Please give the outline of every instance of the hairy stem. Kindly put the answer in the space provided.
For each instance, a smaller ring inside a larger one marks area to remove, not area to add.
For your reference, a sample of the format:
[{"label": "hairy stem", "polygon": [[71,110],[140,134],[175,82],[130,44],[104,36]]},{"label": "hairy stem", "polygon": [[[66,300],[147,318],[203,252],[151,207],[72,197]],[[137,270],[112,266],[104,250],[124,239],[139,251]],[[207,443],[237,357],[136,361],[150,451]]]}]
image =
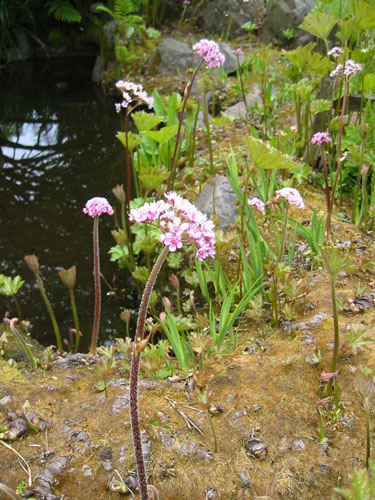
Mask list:
[{"label": "hairy stem", "polygon": [[99,248],[99,216],[94,216],[93,241],[94,263],[94,274],[95,296],[94,319],[91,342],[90,353],[95,355],[98,336],[100,320],[101,304],[101,294],[100,271]]},{"label": "hairy stem", "polygon": [[143,454],[139,421],[138,400],[138,380],[139,376],[140,352],[136,350],[138,343],[145,339],[145,324],[149,302],[154,284],[164,261],[168,253],[169,249],[166,245],[158,258],[151,272],[145,287],[140,305],[137,323],[136,332],[133,349],[130,373],[130,411],[131,425],[135,458],[139,483],[141,500],[149,500],[147,484],[147,477]]}]

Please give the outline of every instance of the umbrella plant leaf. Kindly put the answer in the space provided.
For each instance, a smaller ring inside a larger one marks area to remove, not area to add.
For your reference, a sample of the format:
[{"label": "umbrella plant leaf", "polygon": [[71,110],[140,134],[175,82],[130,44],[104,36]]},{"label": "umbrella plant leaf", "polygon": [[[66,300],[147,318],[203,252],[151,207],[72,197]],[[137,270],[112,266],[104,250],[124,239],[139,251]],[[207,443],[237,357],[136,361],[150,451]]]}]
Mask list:
[{"label": "umbrella plant leaf", "polygon": [[142,134],[152,139],[157,142],[157,143],[162,144],[168,141],[174,137],[177,133],[178,125],[177,123],[172,125],[164,127],[161,129],[157,131],[151,131],[145,132]]},{"label": "umbrella plant leaf", "polygon": [[163,117],[155,115],[154,113],[148,113],[144,111],[138,111],[131,115],[137,128],[138,132],[148,131],[153,129],[159,124],[164,121]]},{"label": "umbrella plant leaf", "polygon": [[290,157],[284,154],[279,151],[268,146],[259,139],[249,136],[246,140],[252,163],[254,168],[273,169],[296,168],[300,165]]},{"label": "umbrella plant leaf", "polygon": [[21,277],[17,275],[17,276],[13,278],[9,276],[1,275],[0,276],[0,294],[4,295],[9,296],[15,295],[24,283],[24,281]]},{"label": "umbrella plant leaf", "polygon": [[155,189],[163,182],[168,178],[169,174],[169,172],[163,172],[159,170],[155,169],[148,169],[150,170],[146,173],[140,174],[139,177],[140,180],[146,189],[147,191],[151,191]]},{"label": "umbrella plant leaf", "polygon": [[313,10],[305,17],[303,23],[298,27],[320,39],[327,39],[336,22],[336,20],[332,14],[328,12],[323,11],[319,11]]},{"label": "umbrella plant leaf", "polygon": [[[129,151],[130,151],[137,147],[141,144],[141,138],[136,134],[132,132],[128,132],[128,145]],[[123,145],[126,149],[126,133],[124,132],[117,132],[116,137]]]}]

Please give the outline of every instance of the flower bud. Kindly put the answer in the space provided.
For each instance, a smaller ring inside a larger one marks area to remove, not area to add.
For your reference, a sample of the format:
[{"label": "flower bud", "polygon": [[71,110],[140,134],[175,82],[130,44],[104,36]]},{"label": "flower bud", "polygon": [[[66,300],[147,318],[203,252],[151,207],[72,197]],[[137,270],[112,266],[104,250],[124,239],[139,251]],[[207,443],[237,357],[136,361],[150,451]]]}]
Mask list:
[{"label": "flower bud", "polygon": [[180,286],[178,277],[173,273],[169,276],[169,281],[172,286],[177,290],[179,290]]},{"label": "flower bud", "polygon": [[38,257],[34,254],[30,255],[23,256],[26,263],[32,272],[36,275],[39,273],[39,266]]},{"label": "flower bud", "polygon": [[112,230],[111,233],[117,245],[121,246],[119,247],[124,247],[127,243],[128,240],[126,232],[122,229],[118,229],[120,230]]},{"label": "flower bud", "polygon": [[61,280],[65,287],[66,286],[71,291],[74,287],[76,283],[76,267],[74,264],[72,267],[67,270],[61,270],[58,272]]},{"label": "flower bud", "polygon": [[129,309],[124,309],[120,314],[120,319],[126,323],[127,324],[129,324],[131,316],[131,310]]},{"label": "flower bud", "polygon": [[126,201],[126,196],[123,187],[123,185],[118,185],[112,189],[112,191],[114,195],[119,202],[119,203],[124,204]]}]

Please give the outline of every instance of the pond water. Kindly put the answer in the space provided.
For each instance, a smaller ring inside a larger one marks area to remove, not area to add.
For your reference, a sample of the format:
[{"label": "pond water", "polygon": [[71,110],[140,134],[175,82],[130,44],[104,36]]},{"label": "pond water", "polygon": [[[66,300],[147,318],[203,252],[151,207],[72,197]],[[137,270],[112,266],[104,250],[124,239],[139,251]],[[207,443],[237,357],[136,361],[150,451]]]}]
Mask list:
[{"label": "pond water", "polygon": [[[30,329],[32,336],[44,345],[56,342],[53,330],[34,277],[23,259],[24,255],[35,254],[39,257],[40,273],[57,318],[62,336],[66,338],[73,324],[68,291],[61,283],[57,270],[77,265],[76,300],[81,329],[84,335],[81,344],[82,349],[90,344],[94,303],[92,239],[93,220],[81,212],[87,200],[95,196],[104,196],[116,207],[116,202],[111,189],[117,184],[125,184],[125,149],[114,136],[121,127],[121,118],[115,111],[113,98],[106,97],[102,90],[91,82],[91,73],[94,61],[93,57],[53,59],[48,62],[40,60],[14,65],[10,74],[1,76],[0,127],[0,273],[13,276],[20,275],[26,282],[17,295],[23,317],[31,322]],[[125,292],[120,299],[106,293],[109,289],[102,283],[102,315],[100,333],[100,342],[124,335],[125,325],[119,319],[120,306],[127,307]],[[100,221],[101,270],[108,281],[126,289],[126,278],[114,263],[109,262],[108,250],[114,243],[110,232],[114,224],[113,218],[103,215]],[[0,296],[0,315],[8,311],[11,318],[18,315],[12,299]]]}]

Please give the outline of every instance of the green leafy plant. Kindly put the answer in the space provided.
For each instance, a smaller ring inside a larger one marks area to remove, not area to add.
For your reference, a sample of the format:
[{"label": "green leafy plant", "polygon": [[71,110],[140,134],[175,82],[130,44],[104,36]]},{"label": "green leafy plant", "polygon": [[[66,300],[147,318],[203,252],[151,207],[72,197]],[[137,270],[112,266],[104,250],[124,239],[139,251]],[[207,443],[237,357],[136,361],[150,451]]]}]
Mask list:
[{"label": "green leafy plant", "polygon": [[0,295],[10,296],[14,299],[16,306],[19,318],[21,321],[22,317],[20,307],[16,295],[17,293],[24,283],[24,280],[18,275],[13,278],[9,276],[6,276],[0,273]]},{"label": "green leafy plant", "polygon": [[369,470],[365,469],[356,469],[352,475],[350,480],[350,484],[348,488],[335,488],[335,492],[340,495],[339,499],[350,500],[372,500],[375,496],[375,483],[372,478],[375,477],[375,463],[370,458],[369,463]]},{"label": "green leafy plant", "polygon": [[56,20],[66,22],[72,23],[77,22],[75,23],[80,23],[82,19],[82,15],[80,13],[69,0],[49,0],[46,4],[49,14],[53,14]]}]

